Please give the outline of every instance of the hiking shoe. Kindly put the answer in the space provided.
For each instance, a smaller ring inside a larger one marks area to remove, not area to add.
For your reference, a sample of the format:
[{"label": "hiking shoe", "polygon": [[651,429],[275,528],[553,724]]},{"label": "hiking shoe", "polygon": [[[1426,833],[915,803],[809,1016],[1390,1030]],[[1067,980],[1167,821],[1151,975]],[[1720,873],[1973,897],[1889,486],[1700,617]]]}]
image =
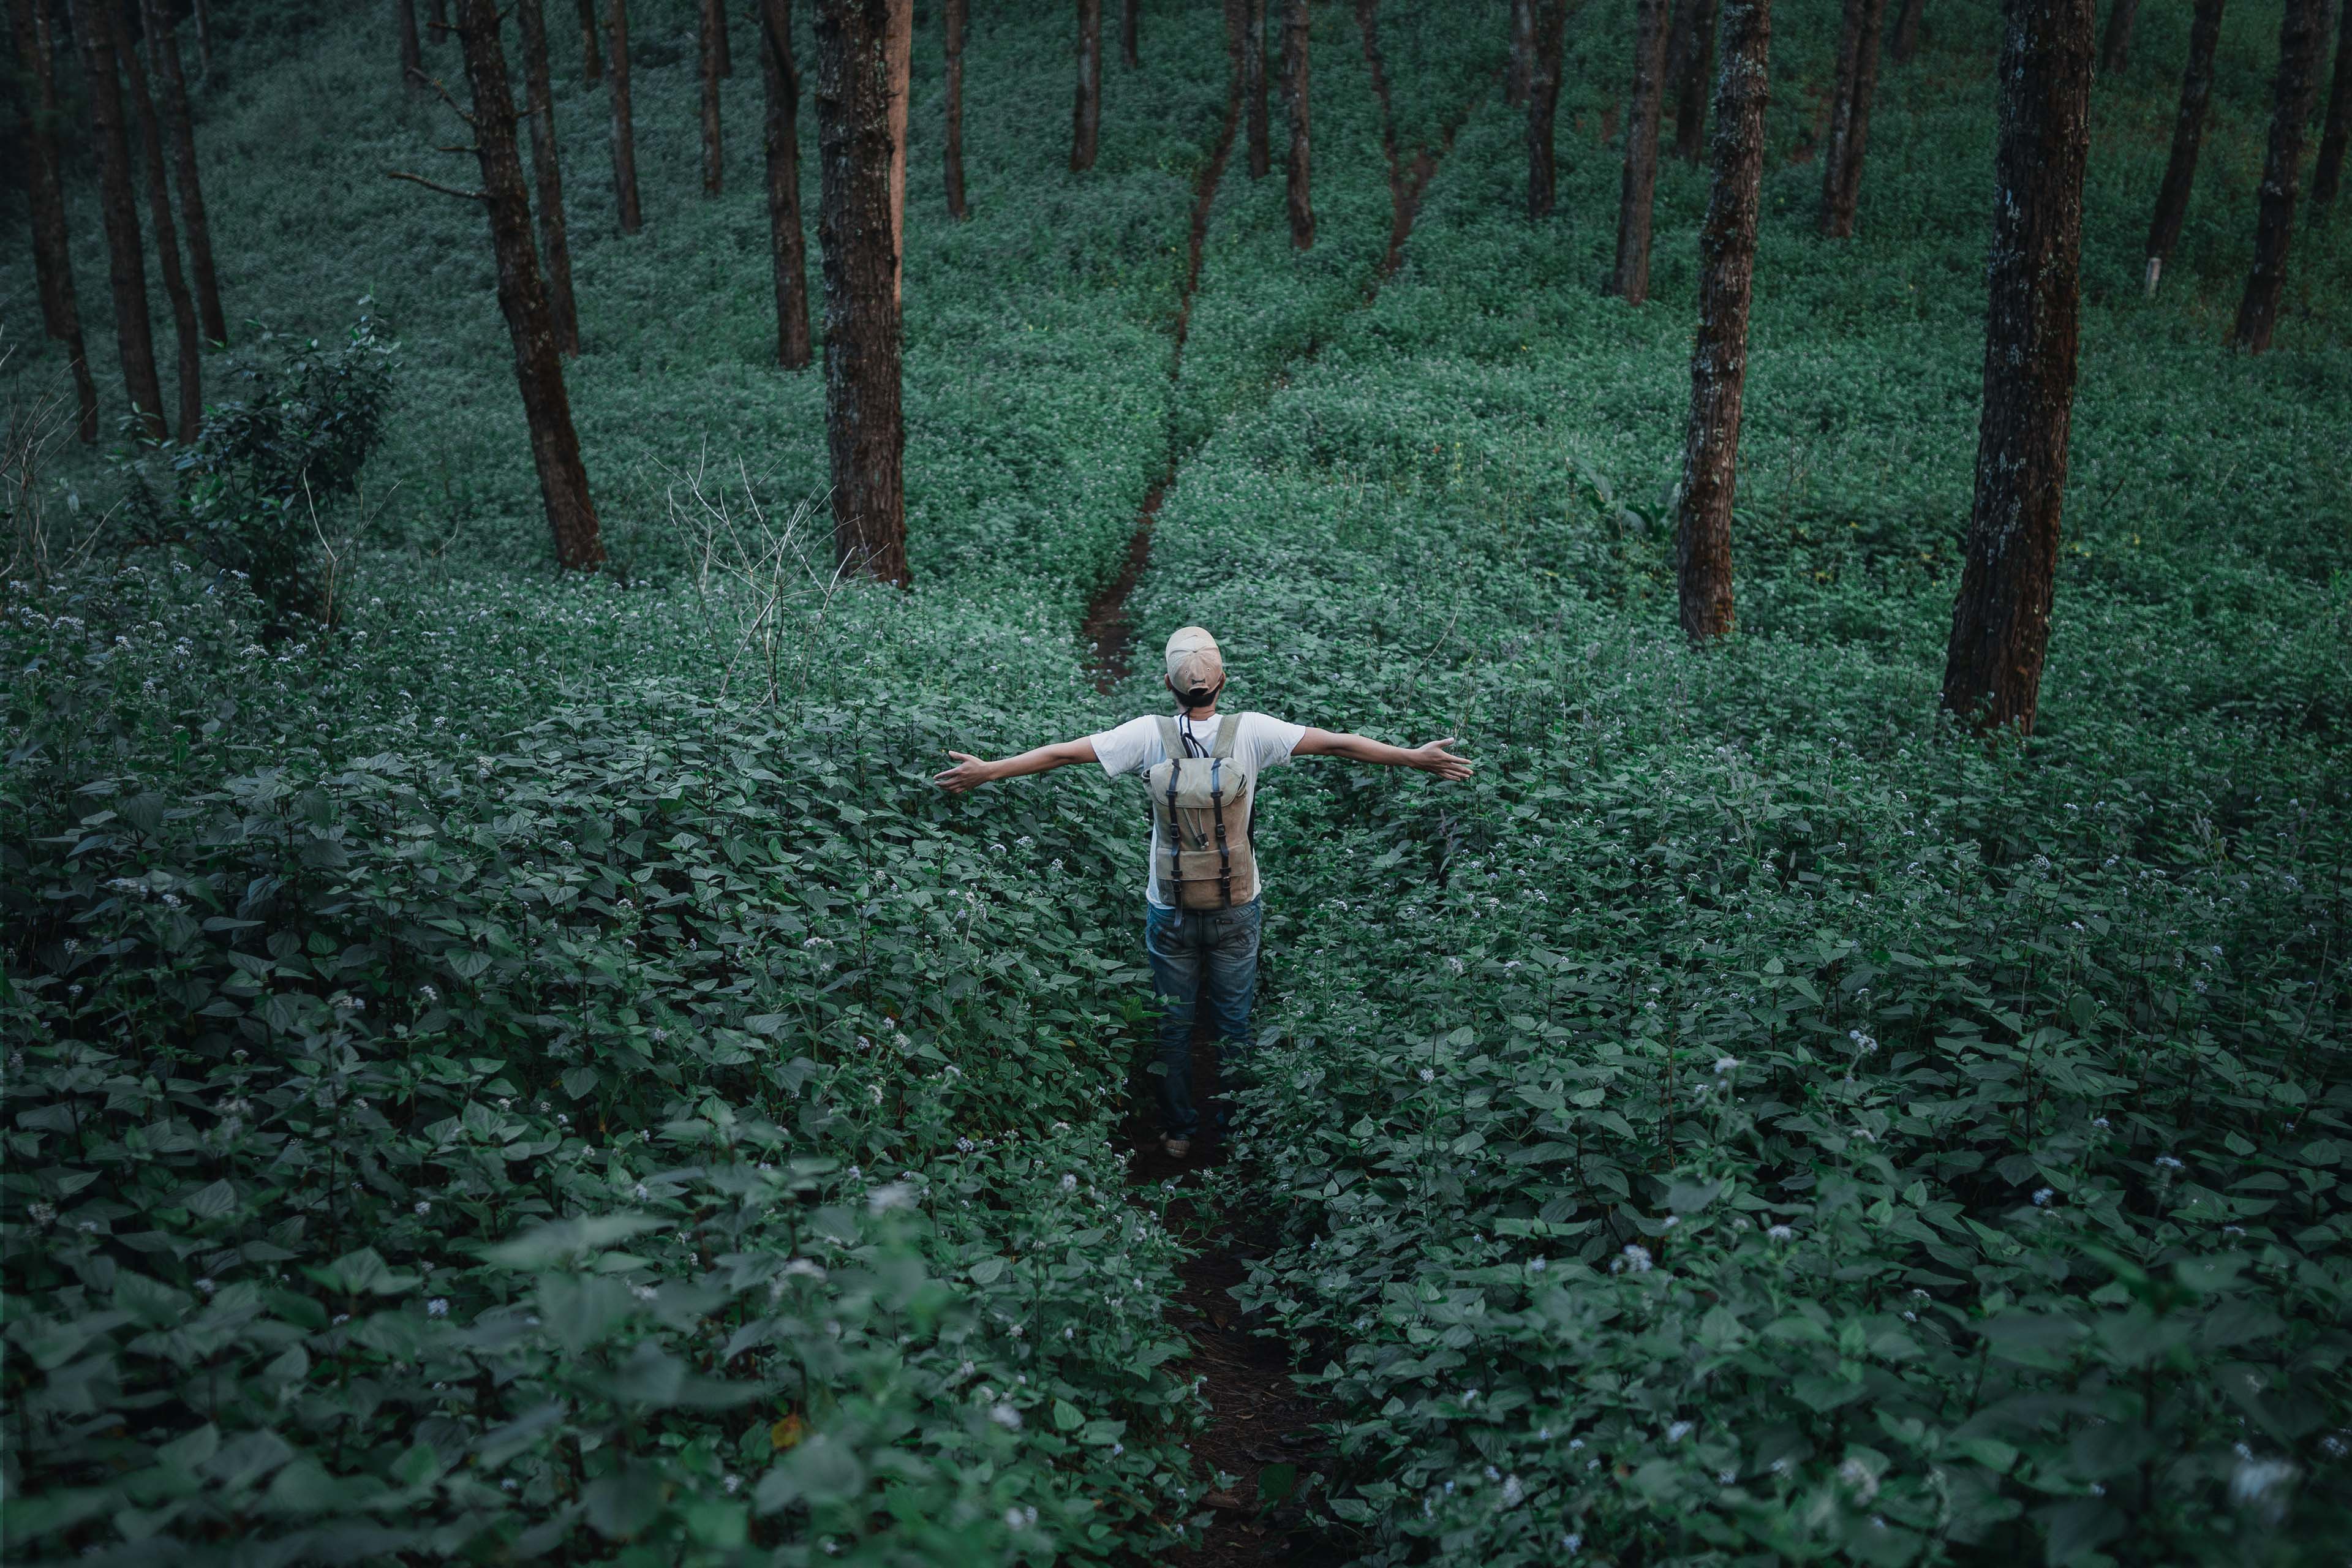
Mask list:
[{"label": "hiking shoe", "polygon": [[1171,1158],[1180,1160],[1187,1158],[1191,1151],[1192,1143],[1190,1138],[1173,1135],[1163,1135],[1160,1141],[1164,1153]]}]

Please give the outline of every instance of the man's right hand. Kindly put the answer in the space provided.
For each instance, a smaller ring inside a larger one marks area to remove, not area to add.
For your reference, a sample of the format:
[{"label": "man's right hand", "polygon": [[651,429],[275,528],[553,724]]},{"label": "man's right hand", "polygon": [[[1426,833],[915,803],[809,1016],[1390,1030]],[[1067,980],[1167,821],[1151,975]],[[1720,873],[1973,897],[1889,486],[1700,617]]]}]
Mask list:
[{"label": "man's right hand", "polygon": [[1449,780],[1461,780],[1470,776],[1474,766],[1468,760],[1448,752],[1444,748],[1456,742],[1456,737],[1445,737],[1411,749],[1412,765]]},{"label": "man's right hand", "polygon": [[951,793],[962,793],[997,777],[996,764],[972,755],[950,751],[948,754],[955,760],[956,765],[935,775],[933,783]]}]

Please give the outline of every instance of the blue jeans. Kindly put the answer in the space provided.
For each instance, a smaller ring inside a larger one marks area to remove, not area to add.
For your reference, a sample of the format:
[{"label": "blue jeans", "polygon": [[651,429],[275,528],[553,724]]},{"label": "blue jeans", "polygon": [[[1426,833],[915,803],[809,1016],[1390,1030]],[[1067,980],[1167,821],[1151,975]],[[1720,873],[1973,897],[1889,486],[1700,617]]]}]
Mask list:
[{"label": "blue jeans", "polygon": [[1259,900],[1227,910],[1178,911],[1146,902],[1146,945],[1160,1013],[1159,1028],[1160,1094],[1164,1131],[1171,1136],[1192,1137],[1200,1121],[1191,1092],[1191,1047],[1197,1010],[1204,1001],[1219,1040],[1219,1068],[1225,1067],[1225,1043],[1244,1054],[1252,1047],[1251,1014],[1257,973],[1263,910]]}]

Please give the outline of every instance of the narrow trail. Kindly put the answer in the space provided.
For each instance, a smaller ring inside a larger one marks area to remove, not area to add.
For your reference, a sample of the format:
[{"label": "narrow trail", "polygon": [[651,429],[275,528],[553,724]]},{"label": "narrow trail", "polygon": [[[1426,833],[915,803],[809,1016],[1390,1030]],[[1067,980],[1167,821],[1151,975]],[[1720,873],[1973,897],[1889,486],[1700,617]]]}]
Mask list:
[{"label": "narrow trail", "polygon": [[[1188,1366],[1202,1381],[1212,1418],[1189,1445],[1212,1489],[1205,1500],[1212,1525],[1183,1560],[1201,1568],[1279,1563],[1318,1568],[1346,1561],[1340,1541],[1328,1532],[1327,1488],[1336,1458],[1319,1426],[1331,1414],[1300,1393],[1286,1346],[1242,1311],[1234,1294],[1255,1260],[1272,1250],[1271,1230],[1256,1217],[1210,1206],[1186,1181],[1226,1158],[1225,1139],[1215,1132],[1224,1109],[1211,1038],[1201,1033],[1194,1039],[1190,1072],[1204,1132],[1182,1161],[1165,1154],[1159,1142],[1156,1106],[1150,1092],[1135,1094],[1122,1132],[1132,1185],[1178,1183],[1168,1220],[1190,1247],[1168,1319],[1192,1344]],[[1358,0],[1358,14],[1381,116],[1393,218],[1382,259],[1370,279],[1361,305],[1369,306],[1399,267],[1427,186],[1484,91],[1465,101],[1444,128],[1439,144],[1402,160],[1377,34],[1377,0]],[[1149,562],[1152,532],[1160,506],[1188,454],[1180,445],[1171,400],[1166,467],[1144,499],[1119,575],[1091,602],[1079,634],[1090,652],[1097,689],[1108,694],[1132,673],[1133,635],[1127,603]],[[1212,213],[1243,110],[1236,68],[1220,138],[1197,183],[1187,262],[1173,331],[1170,380],[1181,380],[1185,341]],[[1219,1475],[1234,1478],[1227,1488],[1213,1486]]]}]

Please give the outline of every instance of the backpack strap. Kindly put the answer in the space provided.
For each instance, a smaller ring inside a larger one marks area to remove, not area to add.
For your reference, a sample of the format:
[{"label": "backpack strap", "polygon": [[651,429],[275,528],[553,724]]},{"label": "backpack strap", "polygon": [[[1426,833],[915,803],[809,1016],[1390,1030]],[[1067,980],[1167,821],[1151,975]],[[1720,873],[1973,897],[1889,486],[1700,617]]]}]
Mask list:
[{"label": "backpack strap", "polygon": [[1171,760],[1181,759],[1186,755],[1187,751],[1177,718],[1167,715],[1156,716],[1156,721],[1166,757]]},{"label": "backpack strap", "polygon": [[1234,756],[1239,728],[1245,715],[1237,713],[1224,716],[1209,754],[1216,759],[1229,759]]}]

